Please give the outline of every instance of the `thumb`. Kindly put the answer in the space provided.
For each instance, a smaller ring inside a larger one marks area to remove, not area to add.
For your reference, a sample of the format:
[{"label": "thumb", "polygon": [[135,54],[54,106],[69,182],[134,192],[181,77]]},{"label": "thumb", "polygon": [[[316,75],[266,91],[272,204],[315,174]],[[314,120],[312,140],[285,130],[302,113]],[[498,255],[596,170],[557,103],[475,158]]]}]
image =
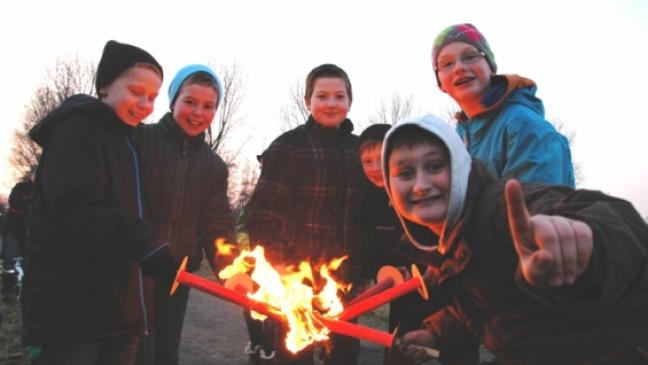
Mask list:
[{"label": "thumb", "polygon": [[510,232],[514,242],[516,250],[521,259],[524,259],[534,252],[533,233],[533,229],[529,213],[525,202],[520,183],[514,179],[509,179],[505,186],[505,193],[507,212]]}]

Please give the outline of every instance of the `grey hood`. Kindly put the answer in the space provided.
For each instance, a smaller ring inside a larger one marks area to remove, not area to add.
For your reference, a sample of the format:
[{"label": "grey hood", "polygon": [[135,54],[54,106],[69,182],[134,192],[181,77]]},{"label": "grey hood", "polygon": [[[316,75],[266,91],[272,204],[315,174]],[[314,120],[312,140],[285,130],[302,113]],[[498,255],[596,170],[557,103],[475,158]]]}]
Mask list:
[{"label": "grey hood", "polygon": [[448,212],[441,237],[430,244],[431,231],[427,228],[408,220],[396,212],[410,241],[421,250],[429,252],[440,250],[444,254],[444,248],[439,246],[438,242],[444,242],[444,238],[459,220],[463,211],[468,185],[468,180],[471,168],[471,158],[468,153],[465,146],[457,133],[450,124],[440,118],[432,115],[425,115],[410,118],[400,121],[393,126],[387,133],[384,140],[382,153],[383,173],[387,195],[392,199],[390,191],[388,157],[387,151],[391,151],[390,144],[394,132],[405,126],[412,125],[423,129],[435,135],[444,142],[450,154],[451,176],[451,188],[448,205]]}]

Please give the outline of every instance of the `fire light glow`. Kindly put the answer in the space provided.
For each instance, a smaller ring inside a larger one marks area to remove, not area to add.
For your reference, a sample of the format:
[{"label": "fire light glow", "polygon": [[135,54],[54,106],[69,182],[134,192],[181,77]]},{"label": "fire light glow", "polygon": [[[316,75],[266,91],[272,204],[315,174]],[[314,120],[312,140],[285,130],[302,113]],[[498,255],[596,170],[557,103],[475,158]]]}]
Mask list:
[{"label": "fire light glow", "polygon": [[[350,289],[350,284],[339,283],[331,276],[331,272],[337,270],[347,257],[336,258],[318,267],[319,278],[315,278],[311,265],[305,261],[300,262],[297,266],[275,267],[266,260],[263,247],[259,245],[252,250],[244,250],[234,259],[233,263],[220,271],[218,275],[220,279],[226,280],[239,273],[249,273],[252,280],[259,288],[255,291],[248,293],[248,297],[268,304],[279,309],[289,325],[289,331],[285,340],[287,349],[295,354],[312,343],[328,340],[330,331],[317,316],[325,315],[331,318],[335,318],[344,310],[339,293],[344,293]],[[218,239],[216,246],[219,255],[232,255],[232,246]],[[253,319],[264,320],[266,316],[252,311]]]}]

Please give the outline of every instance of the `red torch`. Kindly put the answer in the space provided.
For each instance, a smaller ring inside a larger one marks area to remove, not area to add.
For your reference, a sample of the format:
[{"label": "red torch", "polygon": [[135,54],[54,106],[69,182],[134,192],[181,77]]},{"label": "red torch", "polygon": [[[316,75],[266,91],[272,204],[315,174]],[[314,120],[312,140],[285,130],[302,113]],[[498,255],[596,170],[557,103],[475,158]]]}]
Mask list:
[{"label": "red torch", "polygon": [[211,294],[238,305],[251,310],[276,319],[280,321],[283,320],[283,316],[274,308],[267,304],[247,297],[246,295],[234,290],[226,288],[226,287],[186,271],[187,257],[185,257],[180,266],[175,280],[171,288],[170,294],[173,295],[179,283]]},{"label": "red torch", "polygon": [[339,317],[342,320],[349,320],[355,318],[360,315],[377,308],[395,299],[411,292],[417,290],[422,297],[427,300],[428,298],[428,293],[423,278],[416,265],[412,265],[412,278],[399,285],[394,286],[366,299],[359,301],[352,305],[346,307]]}]

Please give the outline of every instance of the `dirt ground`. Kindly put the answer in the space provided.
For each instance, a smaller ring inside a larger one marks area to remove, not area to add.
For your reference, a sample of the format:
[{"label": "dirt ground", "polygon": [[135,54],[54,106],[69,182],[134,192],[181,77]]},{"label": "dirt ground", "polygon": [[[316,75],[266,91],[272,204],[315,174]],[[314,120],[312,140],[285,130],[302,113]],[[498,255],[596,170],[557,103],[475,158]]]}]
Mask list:
[{"label": "dirt ground", "polygon": [[[235,305],[205,293],[191,289],[180,349],[180,365],[246,365],[248,360],[244,348],[248,341],[248,337],[241,308]],[[378,345],[362,341],[359,365],[381,365],[383,358],[383,348]],[[387,331],[387,319],[388,307],[384,306],[359,318],[359,324],[383,331]],[[480,351],[480,358],[481,364],[491,364],[494,359],[493,355],[482,347]],[[434,360],[430,360],[424,365],[439,365],[440,363]]]},{"label": "dirt ground", "polygon": [[[248,339],[241,308],[225,301],[193,289],[190,294],[180,350],[180,365],[246,365],[248,356],[244,354],[244,348],[247,343]],[[28,364],[27,356],[22,353],[19,343],[20,328],[19,307],[16,303],[11,304],[1,303],[5,316],[0,337],[0,365],[24,365]],[[371,343],[363,342],[360,357],[360,365],[381,365],[383,349],[379,346]],[[380,330],[386,331],[386,321],[387,309],[386,305],[367,315],[360,317],[359,324]],[[492,359],[488,352],[482,351],[482,360]],[[430,365],[439,363],[433,361],[425,363]]]},{"label": "dirt ground", "polygon": [[[244,348],[248,341],[246,329],[241,308],[223,300],[195,290],[191,290],[184,326],[180,351],[180,364],[185,365],[246,365],[247,357],[244,352]],[[382,347],[370,343],[362,342],[360,365],[373,365],[382,363]],[[360,324],[381,330],[386,331],[386,323],[384,319],[385,308],[381,308],[376,313],[360,317]]]},{"label": "dirt ground", "polygon": [[[192,289],[190,294],[180,349],[180,365],[246,365],[248,360],[244,350],[248,341],[248,337],[241,308],[214,296]],[[0,365],[26,365],[29,361],[24,349],[20,345],[21,324],[19,307],[18,303],[8,303],[0,302],[0,310],[3,314],[4,320],[0,334]],[[359,318],[359,324],[383,331],[387,331],[387,320],[388,306],[384,306]],[[359,365],[377,365],[382,364],[383,348],[378,345],[366,342],[362,342]],[[488,352],[482,351],[482,361],[493,357]],[[432,360],[425,364],[439,364]]]}]

